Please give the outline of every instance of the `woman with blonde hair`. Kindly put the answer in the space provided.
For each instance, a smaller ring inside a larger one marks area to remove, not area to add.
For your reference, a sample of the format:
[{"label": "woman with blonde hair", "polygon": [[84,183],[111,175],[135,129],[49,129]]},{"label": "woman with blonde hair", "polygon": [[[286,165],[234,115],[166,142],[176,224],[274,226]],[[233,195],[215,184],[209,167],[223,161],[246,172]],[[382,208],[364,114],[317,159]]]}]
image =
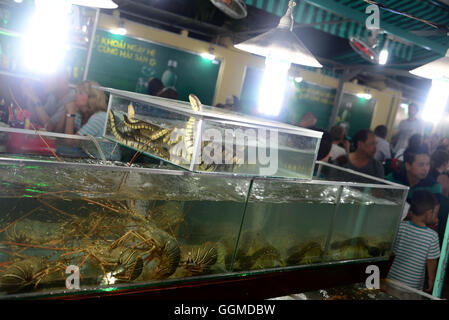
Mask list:
[{"label": "woman with blonde hair", "polygon": [[96,137],[98,137],[102,135],[106,121],[106,112],[107,108],[106,99],[104,92],[93,87],[100,85],[96,82],[92,81],[84,81],[77,85],[75,93],[75,98],[74,102],[67,104],[65,107],[66,112],[63,119],[61,119],[58,126],[64,125],[64,133],[69,134],[90,135]]},{"label": "woman with blonde hair", "polygon": [[[75,93],[75,99],[73,103],[66,104],[65,108],[66,112],[65,119],[60,119],[64,126],[64,133],[69,134],[75,134],[96,137],[102,137],[107,118],[107,104],[104,92],[94,87],[99,87],[99,83],[92,81],[84,81],[77,85]],[[110,160],[121,160],[121,153],[119,149],[115,147],[110,143],[98,141],[97,147],[101,148],[101,152],[95,149],[89,150],[90,154],[97,158],[101,157]]]}]

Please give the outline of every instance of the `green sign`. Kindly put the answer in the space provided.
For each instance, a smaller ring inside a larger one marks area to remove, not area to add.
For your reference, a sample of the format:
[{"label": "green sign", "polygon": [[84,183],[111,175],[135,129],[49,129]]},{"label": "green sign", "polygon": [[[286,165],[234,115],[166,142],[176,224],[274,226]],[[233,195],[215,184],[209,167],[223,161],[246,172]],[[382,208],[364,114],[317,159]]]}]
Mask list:
[{"label": "green sign", "polygon": [[[297,125],[304,114],[311,111],[317,119],[316,127],[327,128],[334,102],[336,90],[303,81],[299,83],[295,82],[294,79],[290,79],[287,84],[286,93],[281,113],[275,120]],[[247,67],[246,71],[240,99],[244,113],[257,114],[258,97],[263,75],[263,70],[254,68]]]},{"label": "green sign", "polygon": [[367,99],[358,97],[352,94],[344,93],[340,107],[338,116],[336,120],[336,124],[345,127],[347,130],[348,136],[352,137],[356,132],[362,129],[368,129],[370,128],[373,115],[376,103],[376,100],[372,99]]},{"label": "green sign", "polygon": [[88,79],[97,81],[101,86],[142,93],[147,93],[148,80],[153,77],[161,79],[165,86],[176,90],[181,100],[188,101],[188,95],[192,93],[197,95],[202,102],[209,105],[213,104],[214,96],[221,63],[219,60],[211,61],[196,54],[154,43],[140,40],[130,37],[115,35],[103,30],[97,30],[95,37],[95,41],[88,73]]},{"label": "green sign", "polygon": [[293,81],[295,86],[294,95],[289,99],[287,108],[288,112],[287,117],[292,124],[297,124],[305,113],[310,112],[314,114],[317,119],[316,127],[327,129],[331,114],[335,98],[336,90],[306,82],[297,83]]}]

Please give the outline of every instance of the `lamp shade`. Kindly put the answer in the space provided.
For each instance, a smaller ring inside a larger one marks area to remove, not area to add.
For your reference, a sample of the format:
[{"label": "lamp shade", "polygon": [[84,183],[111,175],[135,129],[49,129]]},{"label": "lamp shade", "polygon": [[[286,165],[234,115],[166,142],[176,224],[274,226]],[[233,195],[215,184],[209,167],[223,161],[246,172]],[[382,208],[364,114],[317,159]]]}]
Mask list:
[{"label": "lamp shade", "polygon": [[282,28],[276,28],[256,37],[235,45],[236,48],[258,55],[267,57],[272,56],[278,59],[288,61],[292,63],[302,65],[314,67],[323,67],[318,61],[302,43],[295,34],[288,29]]},{"label": "lamp shade", "polygon": [[441,58],[410,71],[413,74],[421,77],[430,79],[435,80],[444,80],[449,81],[449,50],[445,57]]},{"label": "lamp shade", "polygon": [[268,57],[272,57],[276,59],[288,61],[292,63],[302,65],[314,67],[323,67],[318,61],[303,44],[300,40],[293,32],[293,24],[292,7],[296,4],[292,1],[290,1],[288,9],[286,13],[281,19],[277,27],[256,37],[240,43],[233,46],[238,49],[258,55]]},{"label": "lamp shade", "polygon": [[70,0],[70,3],[74,5],[78,5],[83,6],[98,8],[110,9],[114,9],[118,8],[118,6],[114,1],[110,0]]}]

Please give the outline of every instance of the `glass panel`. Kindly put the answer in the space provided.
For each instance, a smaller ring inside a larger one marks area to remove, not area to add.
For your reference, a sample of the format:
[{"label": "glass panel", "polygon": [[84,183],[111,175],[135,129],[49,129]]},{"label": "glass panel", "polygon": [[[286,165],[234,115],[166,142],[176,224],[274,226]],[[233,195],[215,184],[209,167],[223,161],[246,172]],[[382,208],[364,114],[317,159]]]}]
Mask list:
[{"label": "glass panel", "polygon": [[366,184],[374,184],[378,185],[387,184],[389,183],[386,181],[382,182],[382,180],[377,178],[364,175],[360,175],[358,172],[348,169],[325,163],[317,163],[314,172],[314,179],[317,179],[326,181],[347,182],[354,182]]},{"label": "glass panel", "polygon": [[352,187],[344,186],[342,190],[340,201],[337,208],[333,232],[326,258],[326,261],[335,261],[382,257],[387,257],[390,255],[397,228],[402,212],[402,202],[405,190],[369,188],[370,187]]},{"label": "glass panel", "polygon": [[57,159],[56,156],[63,160],[66,158],[89,158],[93,159],[119,161],[122,159],[122,149],[118,144],[102,138],[80,136],[52,133],[43,131],[39,131],[10,128],[0,128],[0,154],[35,156],[40,157],[42,156]]},{"label": "glass panel", "polygon": [[[105,88],[104,89],[111,92],[109,110],[113,111],[108,117],[106,137],[125,146],[142,151],[151,156],[191,170],[200,171],[247,174],[264,176],[293,177],[305,179],[312,179],[313,165],[315,160],[321,133],[284,124],[265,121],[204,106],[201,113],[188,103],[174,100],[153,97]],[[196,146],[197,137],[204,140]],[[195,169],[192,162],[193,157],[196,157]]]},{"label": "glass panel", "polygon": [[[110,109],[113,115],[109,114],[107,127],[105,137],[135,151],[140,151],[148,155],[158,159],[170,162],[184,168],[189,169],[195,143],[195,131],[199,121],[193,117],[191,118],[182,114],[162,109],[156,106],[134,102],[126,98],[110,95]],[[114,118],[114,122],[110,121]]]},{"label": "glass panel", "polygon": [[312,178],[313,167],[320,139],[311,137],[287,133],[275,129],[251,126],[243,126],[233,123],[208,120],[204,120],[203,145],[201,156],[201,163],[196,170],[201,171],[230,172],[234,173],[251,174],[262,176],[289,177],[308,179]]},{"label": "glass panel", "polygon": [[252,270],[299,265],[318,263],[322,261],[326,240],[330,231],[334,208],[337,201],[338,187],[316,184],[298,183],[283,181],[256,180],[253,184],[245,216],[233,271]]},{"label": "glass panel", "polygon": [[6,295],[30,293],[47,294],[66,289],[66,266],[79,266],[81,290],[96,288],[114,288],[121,284],[140,285],[214,274],[218,277],[229,270],[228,248],[234,250],[250,183],[248,179],[220,178],[209,176],[201,176],[180,171],[153,170],[107,166],[19,160],[0,161],[0,181],[2,188],[0,203],[3,213],[0,218],[0,293]]}]

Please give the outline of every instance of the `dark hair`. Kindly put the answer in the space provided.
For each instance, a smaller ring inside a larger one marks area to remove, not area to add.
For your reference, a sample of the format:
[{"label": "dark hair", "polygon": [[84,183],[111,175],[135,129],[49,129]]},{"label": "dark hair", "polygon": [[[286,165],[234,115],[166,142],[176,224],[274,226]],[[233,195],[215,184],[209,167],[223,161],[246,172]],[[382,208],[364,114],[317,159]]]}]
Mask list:
[{"label": "dark hair", "polygon": [[169,88],[165,88],[157,95],[160,97],[172,99],[178,100],[179,98],[178,94],[175,89]]},{"label": "dark hair", "polygon": [[317,160],[319,161],[326,157],[330,152],[331,150],[332,144],[332,140],[331,136],[327,131],[321,130],[316,130],[318,131],[322,131],[323,133],[321,140],[320,146],[318,151]]},{"label": "dark hair", "polygon": [[366,142],[367,139],[369,134],[373,134],[373,132],[371,130],[367,129],[363,129],[356,132],[352,138],[352,140],[355,150],[357,150],[358,146],[358,142]]},{"label": "dark hair", "polygon": [[147,93],[150,95],[156,95],[164,89],[164,86],[161,80],[157,78],[150,78],[148,84],[147,89]]},{"label": "dark hair", "polygon": [[426,190],[416,190],[413,194],[411,199],[410,202],[411,207],[410,210],[414,215],[419,216],[420,216],[426,213],[427,211],[432,210],[438,205],[438,198],[432,193]]},{"label": "dark hair", "polygon": [[403,156],[404,160],[404,162],[409,164],[412,165],[417,155],[425,154],[425,155],[429,156],[429,154],[427,146],[423,145],[418,145],[420,146],[411,147],[406,149]]},{"label": "dark hair", "polygon": [[441,150],[437,150],[432,154],[431,159],[431,168],[434,169],[440,168],[442,165],[448,162],[449,162],[449,152]]},{"label": "dark hair", "polygon": [[420,134],[415,134],[411,136],[408,141],[408,148],[412,147],[416,147],[422,145],[423,141],[423,136]]},{"label": "dark hair", "polygon": [[448,151],[448,146],[444,145],[439,145],[436,149],[436,151]]},{"label": "dark hair", "polygon": [[387,135],[387,127],[384,125],[380,125],[376,127],[374,131],[375,135],[381,138],[385,139],[385,138]]},{"label": "dark hair", "polygon": [[330,131],[330,135],[332,139],[332,141],[339,141],[343,139],[344,137],[345,132],[345,128],[341,126],[333,126]]}]

